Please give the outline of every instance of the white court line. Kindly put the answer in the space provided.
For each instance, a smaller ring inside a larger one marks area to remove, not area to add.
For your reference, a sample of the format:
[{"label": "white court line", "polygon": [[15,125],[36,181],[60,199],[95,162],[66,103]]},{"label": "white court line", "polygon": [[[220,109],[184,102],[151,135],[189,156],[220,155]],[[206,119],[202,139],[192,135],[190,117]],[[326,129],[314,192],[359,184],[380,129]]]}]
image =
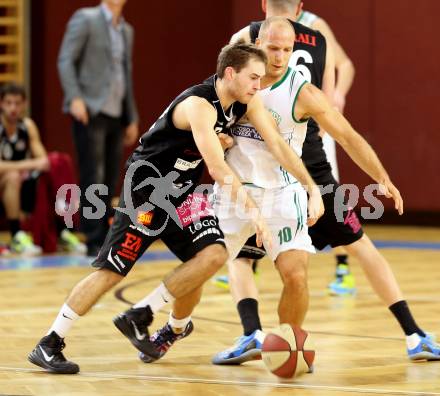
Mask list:
[{"label": "white court line", "polygon": [[[266,382],[231,380],[222,380],[188,377],[177,377],[155,376],[132,374],[121,374],[109,372],[105,373],[95,372],[82,372],[78,374],[83,377],[98,378],[129,379],[150,381],[159,382],[188,383],[194,383],[218,385],[235,386],[269,387],[278,388],[300,389],[324,391],[332,391],[376,394],[385,395],[430,396],[440,396],[440,393],[435,392],[413,391],[408,391],[389,389],[379,389],[373,388],[351,387],[335,386],[317,385],[275,382]],[[33,369],[9,367],[0,366],[0,371],[28,373],[44,373],[38,369]]]}]

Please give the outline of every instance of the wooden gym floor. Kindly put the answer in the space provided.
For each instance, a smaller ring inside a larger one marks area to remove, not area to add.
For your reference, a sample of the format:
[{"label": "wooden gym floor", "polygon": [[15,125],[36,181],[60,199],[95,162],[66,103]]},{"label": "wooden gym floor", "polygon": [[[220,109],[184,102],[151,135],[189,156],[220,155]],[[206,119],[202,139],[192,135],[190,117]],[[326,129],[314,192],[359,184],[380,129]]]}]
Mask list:
[{"label": "wooden gym floor", "polygon": [[[324,290],[334,271],[333,259],[329,252],[313,255],[310,264],[310,278],[311,304],[304,328],[312,334],[316,349],[315,372],[301,377],[292,382],[282,382],[268,372],[261,361],[249,363],[239,367],[222,367],[210,365],[212,354],[231,345],[241,328],[230,294],[207,283],[202,302],[194,313],[195,331],[189,338],[177,343],[161,361],[148,365],[140,362],[134,349],[112,324],[112,317],[152,290],[167,271],[178,263],[158,244],[115,290],[107,294],[87,316],[78,321],[67,339],[66,355],[81,366],[81,374],[74,376],[48,374],[27,362],[26,356],[50,325],[65,297],[74,284],[90,272],[86,258],[56,256],[34,259],[0,259],[0,395],[153,395],[166,393],[170,395],[348,395],[440,395],[440,362],[411,362],[407,359],[404,339],[400,328],[387,309],[373,293],[357,264],[352,260],[352,270],[356,277],[359,292],[353,297],[329,297]],[[367,227],[367,231],[390,262],[418,322],[426,330],[440,334],[440,229],[383,227]],[[271,264],[266,260],[260,267],[261,313],[266,330],[277,325],[276,306],[281,282]],[[158,327],[166,321],[166,312],[156,315],[154,327]]]}]

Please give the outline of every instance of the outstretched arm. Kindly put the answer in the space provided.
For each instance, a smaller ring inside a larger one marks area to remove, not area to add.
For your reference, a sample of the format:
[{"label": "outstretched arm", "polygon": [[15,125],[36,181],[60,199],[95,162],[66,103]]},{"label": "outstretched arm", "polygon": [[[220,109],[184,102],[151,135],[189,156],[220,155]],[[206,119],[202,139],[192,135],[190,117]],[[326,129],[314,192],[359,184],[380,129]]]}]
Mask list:
[{"label": "outstretched arm", "polygon": [[323,93],[317,88],[310,84],[306,84],[302,89],[299,94],[295,111],[295,116],[301,118],[308,117],[312,117],[338,142],[357,165],[374,180],[385,187],[385,195],[395,201],[395,207],[399,214],[403,214],[403,202],[400,193],[394,185],[375,152],[365,139],[357,132],[353,128],[345,117],[330,104]]}]

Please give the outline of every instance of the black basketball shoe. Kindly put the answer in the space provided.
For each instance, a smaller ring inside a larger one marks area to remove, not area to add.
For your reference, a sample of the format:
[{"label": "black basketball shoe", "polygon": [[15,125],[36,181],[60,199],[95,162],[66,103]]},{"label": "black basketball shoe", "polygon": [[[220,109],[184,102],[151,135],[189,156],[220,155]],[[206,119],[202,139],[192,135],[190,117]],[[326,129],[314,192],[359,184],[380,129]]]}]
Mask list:
[{"label": "black basketball shoe", "polygon": [[153,314],[150,307],[146,307],[136,308],[132,308],[120,314],[113,319],[115,326],[128,338],[135,348],[144,353],[153,357],[159,358],[159,353],[156,349],[154,344],[150,340],[148,329],[148,326],[153,322]]},{"label": "black basketball shoe", "polygon": [[143,362],[147,363],[151,363],[163,357],[169,349],[175,342],[188,336],[191,334],[194,328],[192,321],[190,321],[186,326],[183,332],[178,334],[174,333],[173,329],[168,323],[163,327],[157,331],[151,336],[150,340],[154,345],[156,349],[159,354],[159,358],[140,352],[139,357]]},{"label": "black basketball shoe", "polygon": [[28,356],[28,360],[32,363],[47,370],[52,373],[65,374],[77,374],[80,370],[79,366],[75,363],[67,360],[61,351],[64,349],[65,345],[64,341],[56,332],[52,331],[49,335],[43,337],[33,350]]}]

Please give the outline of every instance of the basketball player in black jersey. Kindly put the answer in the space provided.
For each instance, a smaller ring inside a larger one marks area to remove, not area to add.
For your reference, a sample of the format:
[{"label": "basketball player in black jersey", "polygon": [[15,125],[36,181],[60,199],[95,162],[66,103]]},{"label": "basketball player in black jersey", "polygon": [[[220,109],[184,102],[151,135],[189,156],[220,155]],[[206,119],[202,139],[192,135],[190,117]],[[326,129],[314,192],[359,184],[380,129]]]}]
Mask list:
[{"label": "basketball player in black jersey", "polygon": [[[62,350],[65,345],[63,340],[75,320],[86,313],[102,295],[126,276],[142,253],[159,237],[183,263],[165,278],[158,288],[131,308],[114,319],[114,323],[138,350],[154,359],[160,356],[150,339],[148,329],[153,320],[153,314],[169,303],[174,302],[172,328],[184,330],[179,334],[170,331],[169,337],[183,337],[191,332],[192,324],[189,319],[185,324],[181,320],[188,317],[200,298],[202,285],[226,262],[227,255],[221,231],[203,189],[198,188],[205,163],[212,178],[221,185],[229,184],[234,199],[239,199],[240,182],[225,162],[222,148],[216,134],[225,130],[245,115],[258,129],[270,150],[283,166],[299,180],[310,193],[308,208],[310,224],[314,224],[324,211],[319,191],[300,160],[280,136],[256,92],[264,75],[266,58],[264,52],[252,45],[237,43],[223,48],[218,58],[217,73],[202,84],[191,87],[178,96],[146,134],[141,139],[141,143],[129,159],[124,189],[121,195],[120,208],[97,258],[91,265],[99,269],[84,279],[75,286],[52,326],[28,357],[31,362],[51,372],[73,374],[79,372],[79,366],[65,359]],[[270,233],[254,202],[244,195],[243,204],[246,210],[252,210],[259,246],[263,240],[270,244]],[[161,199],[165,201],[159,206],[152,205]],[[174,212],[166,212],[171,202]],[[174,221],[177,214],[179,222]]]},{"label": "basketball player in black jersey", "polygon": [[[11,237],[10,249],[15,254],[28,255],[37,255],[42,252],[42,248],[34,243],[31,235],[21,229],[19,217],[23,213],[34,213],[38,180],[42,172],[49,171],[49,158],[41,141],[38,128],[32,119],[24,116],[27,104],[25,88],[21,84],[10,82],[3,85],[0,91],[1,110],[0,121],[0,194],[10,229]],[[85,247],[73,233],[67,229],[62,219],[53,212],[53,217],[58,233],[58,242],[65,250],[78,253],[83,253]],[[53,202],[48,203],[49,207],[53,207]],[[52,186],[47,186],[50,191]]]},{"label": "basketball player in black jersey", "polygon": [[2,112],[0,118],[0,193],[10,230],[12,239],[10,244],[12,252],[27,255],[36,255],[42,252],[41,247],[34,244],[31,235],[21,230],[19,217],[22,208],[21,203],[21,190],[27,179],[26,174],[48,170],[49,164],[46,152],[39,135],[38,129],[33,121],[28,117],[23,118],[26,102],[26,93],[23,87],[14,83],[8,83],[1,88],[0,95]]},{"label": "basketball player in black jersey", "polygon": [[[344,246],[348,253],[358,259],[374,290],[389,308],[401,326],[406,337],[407,351],[409,358],[414,360],[426,358],[440,360],[440,347],[416,324],[392,271],[387,261],[378,251],[364,232],[354,211],[347,208],[342,211],[344,222],[338,222],[335,214],[338,209],[334,204],[339,201],[335,191],[339,185],[333,176],[324,152],[317,124],[309,122],[309,127],[303,147],[303,161],[317,184],[331,189],[331,192],[323,195],[325,212],[315,226],[308,228],[315,248],[322,249],[328,245],[332,247]],[[235,262],[238,273],[232,279],[240,279],[235,286],[234,296],[243,327],[243,335],[234,347],[216,355],[212,361],[216,364],[238,364],[258,355],[258,343],[253,336],[262,329],[258,312],[257,290],[251,268],[253,261],[264,257],[265,251],[257,247],[251,237]],[[292,21],[297,34],[291,62],[298,60],[299,69],[308,74],[313,85],[319,86],[320,80],[319,75],[324,69],[323,51],[318,51],[313,44],[323,45],[325,41],[320,40],[320,34]],[[267,0],[267,18],[276,15],[294,19],[296,15],[298,0]],[[254,42],[262,22],[254,22],[233,36],[232,40],[241,39]],[[351,157],[350,151],[356,151],[357,147],[351,147],[331,134]],[[300,291],[305,281],[304,274],[300,274],[297,280]],[[301,58],[294,53],[300,49]],[[299,309],[293,302],[292,309]],[[303,51],[308,52],[309,56],[305,55]],[[307,58],[312,61],[304,62]]]}]

